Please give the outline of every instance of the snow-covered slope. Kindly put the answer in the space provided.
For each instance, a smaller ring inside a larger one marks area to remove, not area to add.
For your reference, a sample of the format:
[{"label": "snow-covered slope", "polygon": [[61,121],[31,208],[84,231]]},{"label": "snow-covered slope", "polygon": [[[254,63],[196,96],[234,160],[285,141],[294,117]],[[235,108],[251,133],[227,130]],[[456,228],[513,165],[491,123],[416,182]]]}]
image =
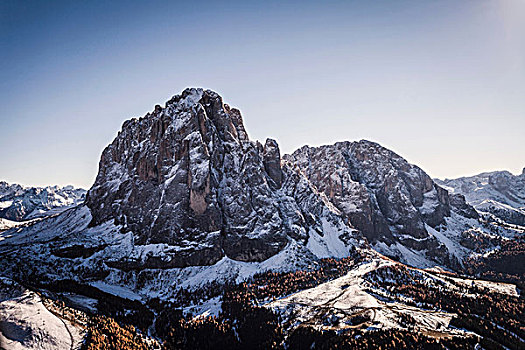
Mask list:
[{"label": "snow-covered slope", "polygon": [[[265,307],[276,311],[291,328],[309,326],[323,331],[332,330],[343,332],[356,328],[381,329],[404,329],[420,332],[431,332],[445,336],[457,335],[462,336],[468,335],[468,331],[450,325],[450,321],[456,315],[441,308],[430,309],[417,304],[410,297],[404,296],[394,289],[383,286],[383,282],[397,283],[401,284],[410,282],[397,280],[404,275],[394,273],[399,268],[412,278],[430,287],[436,287],[448,292],[462,292],[463,296],[475,298],[476,294],[471,291],[466,292],[464,288],[475,287],[485,288],[487,292],[504,294],[514,297],[518,296],[516,285],[476,280],[444,277],[421,270],[407,268],[399,263],[382,258],[373,258],[353,268],[345,275],[312,288],[306,289],[264,304]],[[398,300],[392,299],[390,293],[399,296]]]},{"label": "snow-covered slope", "polygon": [[[338,239],[336,230],[329,224],[323,233],[328,237],[328,243],[316,237],[316,244],[308,245],[292,240],[277,254],[261,262],[244,262],[225,257],[210,266],[200,266],[174,267],[170,266],[170,259],[180,251],[180,247],[163,243],[140,245],[136,244],[134,234],[129,231],[122,231],[123,227],[109,222],[92,227],[87,227],[92,218],[89,208],[81,206],[68,210],[60,215],[42,220],[27,228],[10,230],[0,233],[0,270],[4,275],[11,276],[24,280],[30,279],[45,282],[66,279],[76,280],[93,286],[101,290],[129,299],[147,299],[153,297],[169,299],[182,287],[191,289],[212,282],[240,281],[258,272],[272,270],[287,271],[306,266],[319,257],[332,256],[347,256],[349,247]],[[142,268],[149,259],[157,259],[158,268]],[[136,262],[133,267],[129,262]]]},{"label": "snow-covered slope", "polygon": [[479,212],[491,214],[508,223],[525,226],[525,167],[521,175],[514,175],[507,171],[486,172],[473,176],[442,180],[436,179],[435,181],[452,193],[458,193],[464,195],[468,203],[475,207]]},{"label": "snow-covered slope", "polygon": [[16,184],[9,184],[1,180],[0,185],[0,217],[12,221],[20,221],[38,218],[59,213],[66,209],[84,202],[86,190],[69,186],[26,187]]},{"label": "snow-covered slope", "polygon": [[364,276],[372,271],[394,265],[391,261],[376,259],[359,266],[344,276],[322,284],[314,288],[307,289],[278,300],[269,303],[264,306],[275,310],[286,320],[292,317],[294,323],[301,323],[302,326],[307,325],[315,326],[325,330],[335,330],[342,331],[363,326],[361,322],[356,323],[352,321],[359,315],[366,320],[364,324],[383,329],[392,328],[403,328],[407,327],[401,321],[403,315],[409,315],[414,318],[411,326],[423,331],[444,330],[451,334],[463,334],[459,330],[447,327],[454,314],[445,312],[424,310],[398,302],[386,302],[379,296],[369,291]]},{"label": "snow-covered slope", "polygon": [[10,220],[2,218],[0,218],[0,231],[6,230],[17,226],[21,223],[19,222]]},{"label": "snow-covered slope", "polygon": [[68,320],[59,317],[46,308],[39,295],[24,288],[12,280],[0,277],[0,348],[13,350],[36,349],[80,349],[83,337],[83,330],[77,326],[73,326]]}]

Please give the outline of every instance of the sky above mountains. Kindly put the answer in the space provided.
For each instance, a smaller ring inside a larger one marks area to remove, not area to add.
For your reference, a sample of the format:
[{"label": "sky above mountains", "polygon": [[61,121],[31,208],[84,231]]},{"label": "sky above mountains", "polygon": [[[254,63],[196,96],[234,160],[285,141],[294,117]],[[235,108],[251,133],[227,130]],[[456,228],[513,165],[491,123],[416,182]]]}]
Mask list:
[{"label": "sky above mountains", "polygon": [[210,88],[223,96],[225,102],[241,109],[250,138],[263,141],[267,137],[277,138],[283,154],[305,145],[331,144],[337,141],[366,139],[378,142],[418,165],[433,177],[456,177],[497,169],[520,173],[525,164],[525,4],[523,0],[458,1],[287,1],[250,2],[242,1],[216,2],[137,1],[41,2],[8,0],[0,2],[0,116],[1,136],[0,179],[30,185],[67,184],[89,187],[94,180],[101,152],[112,140],[125,120],[143,115],[189,86]]}]

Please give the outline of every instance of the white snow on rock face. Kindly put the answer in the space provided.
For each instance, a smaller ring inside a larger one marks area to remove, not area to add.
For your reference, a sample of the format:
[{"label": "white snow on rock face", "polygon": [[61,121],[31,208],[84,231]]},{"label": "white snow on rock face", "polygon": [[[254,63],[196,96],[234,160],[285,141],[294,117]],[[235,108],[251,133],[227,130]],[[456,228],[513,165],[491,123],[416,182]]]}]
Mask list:
[{"label": "white snow on rock face", "polygon": [[[210,266],[191,266],[179,268],[133,269],[129,270],[110,267],[112,262],[122,260],[144,260],[152,257],[169,259],[169,255],[177,252],[181,247],[164,244],[136,245],[132,232],[121,232],[122,227],[109,222],[93,227],[88,227],[91,217],[90,209],[85,206],[79,206],[54,217],[45,219],[25,228],[17,228],[0,233],[0,270],[3,274],[23,279],[29,274],[43,281],[66,279],[81,281],[108,293],[132,300],[156,297],[168,300],[181,288],[193,289],[208,283],[215,282],[243,281],[256,273],[269,270],[288,271],[303,267],[320,257],[333,256],[348,256],[351,245],[347,245],[337,237],[341,232],[328,221],[324,222],[324,239],[316,232],[317,242],[323,250],[311,248],[300,241],[291,240],[283,250],[263,262],[249,262],[237,261],[227,257]],[[69,252],[68,247],[77,255],[68,256],[65,252]],[[84,256],[80,255],[90,248],[94,248]],[[353,232],[347,229],[346,234]]]},{"label": "white snow on rock face", "polygon": [[458,193],[466,197],[467,202],[476,208],[479,212],[493,215],[498,218],[508,223],[525,226],[525,168],[521,175],[514,175],[507,171],[486,172],[473,176],[442,180],[436,179],[435,181],[452,193]]},{"label": "white snow on rock face", "polygon": [[5,278],[0,278],[0,348],[16,350],[35,349],[57,349],[61,350],[80,349],[83,337],[82,330],[74,326],[66,320],[61,319],[47,309],[42,302],[41,298],[35,293],[25,289],[13,281]]},{"label": "white snow on rock face", "polygon": [[39,218],[59,213],[66,209],[79,204],[84,201],[86,190],[69,186],[26,187],[16,184],[10,184],[0,180],[0,217],[12,221],[19,221]]},{"label": "white snow on rock face", "polygon": [[[204,266],[214,266],[225,257],[241,262],[262,262],[279,253],[293,240],[306,245],[312,229],[322,236],[325,227],[331,232],[337,227],[336,238],[346,247],[357,244],[360,239],[358,233],[341,218],[337,209],[316,190],[292,163],[282,163],[277,142],[268,138],[264,144],[249,139],[239,111],[224,104],[221,97],[213,91],[200,89],[187,89],[168,101],[164,107],[156,106],[154,111],[141,118],[126,121],[116,138],[103,152],[96,181],[87,194],[86,205],[90,208],[92,217],[91,225],[96,226],[110,220],[121,226],[123,231],[132,231],[136,246],[169,245],[161,257],[154,252],[148,257],[132,257],[111,263],[113,267],[123,270],[135,269]],[[331,245],[327,254],[340,256],[345,249]],[[325,219],[331,223],[330,228],[321,221]]]},{"label": "white snow on rock face", "polygon": [[313,229],[310,233],[307,247],[313,254],[319,258],[335,257],[340,258],[346,257],[349,254],[348,247],[339,237],[341,230],[325,219],[322,219],[323,232],[325,235],[321,236],[315,231]]},{"label": "white snow on rock face", "polygon": [[436,180],[438,183],[442,183],[450,192],[459,193],[465,196],[468,202],[477,205],[488,199],[517,208],[525,207],[525,167],[523,173],[519,175],[514,175],[507,171],[502,171],[486,172],[473,176],[454,179]]},{"label": "white snow on rock face", "polygon": [[317,147],[304,146],[284,158],[287,162],[294,163],[308,179],[340,213],[347,220],[365,236],[376,251],[395,258],[412,266],[429,267],[438,265],[456,269],[471,252],[460,244],[463,232],[467,230],[482,229],[476,211],[466,203],[463,197],[449,193],[432,180],[422,169],[409,163],[399,155],[373,142],[362,140],[357,142],[343,142]]},{"label": "white snow on rock face", "polygon": [[321,257],[341,257],[349,255],[349,249],[367,245],[362,236],[341,217],[340,212],[326,197],[315,188],[293,163],[281,162],[278,144],[269,138],[264,145],[248,139],[239,111],[224,104],[221,97],[211,90],[188,89],[142,118],[127,120],[117,137],[103,152],[96,181],[87,194],[86,203],[26,227],[13,228],[0,234],[0,271],[6,275],[50,281],[62,279],[72,279],[124,297],[133,299],[157,296],[168,299],[181,287],[192,288],[213,281],[242,280],[258,272],[270,269],[288,270],[297,268]]}]

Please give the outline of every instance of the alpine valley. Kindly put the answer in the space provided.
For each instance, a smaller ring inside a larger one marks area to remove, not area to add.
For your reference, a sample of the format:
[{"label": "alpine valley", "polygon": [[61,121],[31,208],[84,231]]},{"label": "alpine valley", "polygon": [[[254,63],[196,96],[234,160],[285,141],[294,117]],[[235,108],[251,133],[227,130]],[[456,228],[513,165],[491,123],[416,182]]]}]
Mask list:
[{"label": "alpine valley", "polygon": [[370,141],[344,142],[318,147],[304,146],[289,155],[282,155],[276,140],[268,139],[263,143],[249,139],[239,110],[229,106],[214,91],[189,88],[141,118],[126,121],[112,143],[103,150],[95,183],[87,192],[71,187],[27,188],[0,182],[0,347],[7,349],[335,349],[525,349],[525,304],[522,292],[525,280],[525,172],[516,176],[506,172],[485,173],[468,178],[436,180],[392,151]]}]

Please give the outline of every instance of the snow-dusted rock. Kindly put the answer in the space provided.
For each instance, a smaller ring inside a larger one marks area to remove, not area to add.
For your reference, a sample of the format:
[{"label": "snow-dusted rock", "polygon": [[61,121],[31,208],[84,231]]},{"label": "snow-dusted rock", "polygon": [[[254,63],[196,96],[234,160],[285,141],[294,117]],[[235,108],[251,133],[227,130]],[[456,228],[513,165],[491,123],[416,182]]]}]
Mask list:
[{"label": "snow-dusted rock", "polygon": [[[296,186],[293,170],[281,171],[279,145],[273,140],[267,140],[264,146],[248,139],[239,111],[224,104],[221,97],[213,91],[198,89],[187,89],[180,95],[174,97],[163,107],[158,106],[143,118],[126,121],[116,139],[103,152],[96,181],[88,193],[86,203],[93,215],[92,226],[112,221],[135,233],[135,244],[169,244],[181,248],[170,260],[171,267],[214,264],[225,256],[238,261],[263,261],[281,251],[292,238],[307,243],[309,230],[320,228],[321,217],[312,213],[323,211],[316,206],[326,207],[328,203],[318,200],[313,206],[301,205],[288,186]],[[159,267],[167,263],[151,258],[143,267]],[[339,221],[342,231],[345,224]],[[308,191],[316,191],[305,186]]]},{"label": "snow-dusted rock", "polygon": [[486,172],[473,176],[442,180],[436,179],[435,181],[445,188],[451,193],[463,195],[468,203],[475,207],[479,212],[490,214],[508,223],[525,226],[525,167],[521,175],[514,175],[507,171]]},{"label": "snow-dusted rock", "polygon": [[288,270],[307,265],[318,258],[348,256],[353,247],[366,247],[366,242],[328,199],[313,186],[294,163],[281,161],[278,143],[270,139],[264,144],[249,140],[239,111],[224,104],[220,96],[210,90],[188,89],[142,118],[126,121],[117,137],[103,152],[96,181],[88,193],[84,204],[26,227],[7,230],[0,234],[0,272],[21,279],[32,278],[42,280],[72,279],[95,286],[110,286],[108,290],[128,295],[170,297],[180,286],[191,287],[208,282],[241,279],[267,269]]},{"label": "snow-dusted rock", "polygon": [[[427,230],[428,226],[434,228],[445,227],[452,210],[468,218],[476,218],[477,214],[467,205],[462,197],[458,196],[451,199],[447,191],[438,185],[420,168],[411,164],[395,153],[373,142],[363,140],[358,142],[340,142],[333,145],[314,147],[304,146],[290,155],[285,156],[286,160],[296,163],[312,184],[326,195],[352,225],[361,231],[378,250],[385,253],[393,253],[406,262],[411,262],[404,250],[408,249],[418,252],[421,256],[442,264],[450,265],[455,262],[450,260],[448,246]],[[400,245],[401,249],[388,249]]]},{"label": "snow-dusted rock", "polygon": [[85,198],[86,190],[69,186],[25,187],[18,184],[9,184],[1,180],[0,185],[0,217],[12,221],[19,221],[39,218],[58,213],[68,208],[82,203]]},{"label": "snow-dusted rock", "polygon": [[290,270],[308,265],[320,257],[347,257],[354,248],[369,249],[364,235],[376,250],[417,267],[445,266],[454,267],[473,251],[460,244],[464,231],[481,232],[476,211],[459,195],[452,196],[419,168],[378,144],[366,141],[341,143],[316,148],[304,147],[281,159],[277,142],[268,138],[264,145],[248,138],[239,110],[227,106],[216,92],[200,89],[188,89],[141,118],[126,121],[116,138],[103,152],[96,181],[87,194],[85,202],[58,215],[0,232],[0,274],[25,280],[49,282],[68,278],[131,299],[156,297],[170,299],[180,287],[191,288],[211,281],[224,282],[243,279],[265,270]]}]

